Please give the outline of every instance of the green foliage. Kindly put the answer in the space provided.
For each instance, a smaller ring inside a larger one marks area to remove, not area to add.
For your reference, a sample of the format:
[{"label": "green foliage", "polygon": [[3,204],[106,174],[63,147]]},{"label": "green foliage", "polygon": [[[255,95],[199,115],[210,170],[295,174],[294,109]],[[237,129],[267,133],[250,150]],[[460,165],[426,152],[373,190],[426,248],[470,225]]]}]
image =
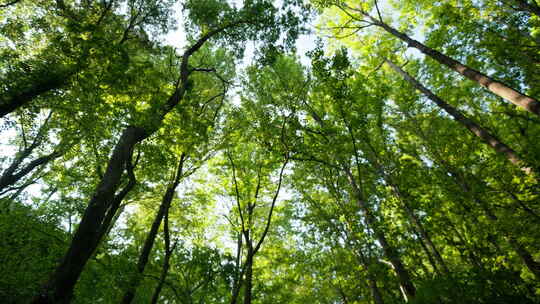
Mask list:
[{"label": "green foliage", "polygon": [[[135,186],[122,199],[97,249],[93,252],[75,287],[73,303],[117,303],[132,284],[141,249],[168,187],[183,160],[179,185],[159,231],[133,302],[149,304],[159,284],[163,283],[158,303],[231,303],[235,289],[239,291],[236,303],[247,301],[246,292],[258,303],[540,303],[540,178],[540,118],[509,103],[429,57],[417,52],[377,22],[384,22],[431,48],[499,80],[533,98],[539,98],[539,18],[533,1],[427,1],[423,0],[389,1],[149,0],[65,1],[39,0],[0,4],[0,109],[25,101],[3,115],[1,124],[0,179],[21,173],[19,178],[0,190],[0,295],[6,303],[27,303],[39,292],[62,258],[83,215],[95,208],[86,203],[106,188],[115,190],[115,198],[135,179]],[[448,104],[514,150],[534,172],[525,173],[388,67],[384,60],[391,60]],[[142,128],[148,136],[124,154],[132,161],[123,163],[115,187],[107,188],[103,177],[123,131],[130,127]],[[306,39],[316,39],[315,48],[306,54],[294,54],[298,37],[316,28]],[[167,45],[163,36],[177,30],[186,36],[185,46]],[[62,154],[25,172],[24,167],[55,151]],[[253,253],[251,290],[247,289],[249,253]],[[403,297],[405,281],[409,281],[416,294]]]},{"label": "green foliage", "polygon": [[7,199],[2,199],[3,210],[0,214],[0,262],[0,271],[4,274],[0,280],[0,296],[8,303],[25,303],[31,299],[43,280],[45,280],[65,249],[68,239],[67,234],[58,227],[58,222],[41,219],[45,217],[27,207],[21,206],[14,202],[9,202],[11,207],[6,210]]}]

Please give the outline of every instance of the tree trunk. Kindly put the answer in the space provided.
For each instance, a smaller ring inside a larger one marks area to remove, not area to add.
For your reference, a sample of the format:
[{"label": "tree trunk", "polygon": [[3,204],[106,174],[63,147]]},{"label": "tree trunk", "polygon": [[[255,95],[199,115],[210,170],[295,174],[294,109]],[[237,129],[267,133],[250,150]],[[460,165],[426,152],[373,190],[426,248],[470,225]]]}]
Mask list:
[{"label": "tree trunk", "polygon": [[390,260],[399,282],[405,301],[409,301],[415,297],[416,290],[411,280],[408,272],[394,248],[389,244],[383,232],[378,227],[376,219],[362,197],[361,192],[349,168],[345,167],[345,172],[348,177],[349,183],[351,186],[359,206],[365,214],[367,223],[374,231],[377,238],[383,249],[385,256]]},{"label": "tree trunk", "polygon": [[246,267],[244,283],[244,304],[251,304],[252,302],[252,293],[253,271],[253,260],[254,256],[253,251],[253,245],[250,240],[247,245],[248,250],[246,260]]},{"label": "tree trunk", "polygon": [[133,151],[135,145],[147,137],[148,133],[144,129],[135,127],[128,127],[123,132],[109,160],[107,168],[103,177],[91,199],[87,208],[84,213],[77,230],[74,235],[70,245],[60,265],[58,266],[41,293],[33,299],[32,303],[40,304],[65,303],[69,303],[72,296],[73,289],[82,271],[88,260],[92,255],[100,241],[102,225],[107,211],[115,196],[115,192],[118,188],[126,163],[130,161]]},{"label": "tree trunk", "polygon": [[[413,227],[413,233],[418,237],[419,241],[420,244],[428,259],[429,263],[432,267],[434,272],[439,275],[442,275],[441,270],[440,272],[439,267],[433,256],[431,252],[428,248],[425,241],[417,230]],[[426,269],[428,268],[424,268],[424,272],[425,270],[427,274],[431,273]],[[422,261],[419,261],[421,265],[423,265]]]},{"label": "tree trunk", "polygon": [[175,242],[171,249],[170,243],[169,222],[168,209],[164,217],[164,228],[163,228],[165,248],[165,255],[162,270],[158,284],[155,289],[152,297],[151,304],[157,304],[158,298],[159,300],[159,295],[161,291],[166,280],[167,275],[170,267],[170,259],[177,245],[177,242]]},{"label": "tree trunk", "polygon": [[243,273],[241,269],[241,261],[242,245],[243,235],[242,237],[242,232],[239,232],[237,244],[237,253],[235,263],[235,277],[234,279],[231,300],[231,304],[236,304],[239,294],[242,283],[242,279]]},{"label": "tree trunk", "polygon": [[51,75],[48,79],[38,81],[31,86],[26,88],[23,90],[14,94],[6,94],[7,96],[0,97],[0,118],[5,116],[10,113],[25,105],[29,102],[41,95],[55,89],[58,89],[66,85],[70,78],[76,71],[70,71],[69,73],[65,73],[62,75]]},{"label": "tree trunk", "polygon": [[493,93],[530,112],[539,116],[540,116],[540,104],[537,100],[522,93],[517,90],[510,87],[505,84],[467,66],[411,38],[407,35],[393,28],[387,24],[372,17],[366,13],[364,15],[372,21],[374,25],[381,27],[389,33],[407,43],[408,47],[414,47],[424,54],[457,72],[487,89]]},{"label": "tree trunk", "polygon": [[361,264],[363,264],[366,269],[367,276],[368,280],[368,284],[375,304],[384,304],[383,298],[379,288],[378,287],[376,279],[370,271],[369,263],[368,263],[367,259],[361,249],[358,249],[357,251],[360,259]]},{"label": "tree trunk", "polygon": [[8,168],[0,178],[0,194],[6,188],[18,182],[18,181],[36,168],[47,164],[53,160],[61,156],[63,153],[59,151],[55,151],[47,155],[42,156],[32,161],[22,168],[19,169],[17,173],[15,173],[15,168]]},{"label": "tree trunk", "polygon": [[[410,222],[416,229],[419,235],[421,245],[426,252],[426,254],[435,271],[439,274],[439,269],[436,264],[441,266],[445,275],[449,275],[450,272],[442,257],[436,247],[433,243],[429,234],[425,229],[409,204],[406,196],[405,198],[400,189],[394,181],[394,178],[389,174],[386,171],[380,163],[378,154],[371,144],[369,140],[365,140],[373,153],[373,160],[372,162],[385,180],[391,187],[394,194],[401,204]],[[437,264],[433,259],[434,255]]]},{"label": "tree trunk", "polygon": [[373,275],[369,274],[368,273],[368,278],[370,290],[375,304],[384,304],[384,302],[381,294]]},{"label": "tree trunk", "polygon": [[433,255],[438,264],[442,269],[445,275],[449,275],[450,272],[440,253],[432,241],[431,237],[422,224],[414,212],[411,208],[406,200],[402,197],[401,193],[395,185],[393,188],[402,204],[407,215],[412,223],[416,228],[418,232],[422,242],[427,246]]},{"label": "tree trunk", "polygon": [[423,93],[439,107],[446,111],[456,121],[463,125],[472,133],[498,153],[502,154],[508,160],[513,164],[526,173],[529,174],[533,172],[532,168],[523,166],[525,163],[517,153],[493,135],[473,121],[465,116],[458,110],[446,102],[436,95],[410,75],[392,62],[388,60],[386,60],[390,67],[398,73],[408,82]]},{"label": "tree trunk", "polygon": [[125,292],[121,303],[126,304],[130,304],[135,296],[136,290],[142,278],[142,275],[147,264],[157,235],[163,219],[167,214],[172,202],[177,187],[181,179],[183,165],[185,158],[185,154],[182,154],[172,183],[168,186],[164,195],[158,211],[155,217],[150,230],[146,238],[138,260],[136,272],[131,279],[128,288]]}]

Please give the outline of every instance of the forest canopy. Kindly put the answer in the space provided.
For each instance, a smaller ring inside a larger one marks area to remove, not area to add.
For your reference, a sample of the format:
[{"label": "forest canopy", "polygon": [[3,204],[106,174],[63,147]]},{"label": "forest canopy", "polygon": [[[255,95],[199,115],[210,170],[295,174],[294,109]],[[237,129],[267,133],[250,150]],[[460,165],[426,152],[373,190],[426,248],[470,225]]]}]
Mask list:
[{"label": "forest canopy", "polygon": [[244,303],[396,304],[401,303],[540,303],[540,71],[540,0],[278,0],[0,0],[0,274],[0,299],[5,303],[51,304],[56,303]]}]

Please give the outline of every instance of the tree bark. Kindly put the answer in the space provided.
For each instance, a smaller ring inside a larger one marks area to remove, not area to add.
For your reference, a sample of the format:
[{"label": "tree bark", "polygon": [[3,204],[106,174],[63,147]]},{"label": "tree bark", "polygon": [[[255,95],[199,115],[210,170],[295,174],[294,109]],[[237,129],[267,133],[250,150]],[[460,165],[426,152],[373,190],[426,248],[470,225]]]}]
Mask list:
[{"label": "tree bark", "polygon": [[373,275],[369,273],[368,274],[368,280],[371,293],[375,304],[384,304],[384,302],[381,294],[375,279]]},{"label": "tree bark", "polygon": [[132,153],[135,145],[139,142],[146,138],[149,134],[143,129],[135,127],[128,127],[123,132],[111,156],[105,173],[89,203],[88,207],[85,211],[68,249],[63,259],[45,286],[43,292],[38,295],[33,299],[32,303],[41,303],[45,304],[54,303],[69,303],[72,296],[73,289],[84,267],[98,245],[102,236],[100,232],[103,228],[102,224],[105,218],[106,213],[115,196],[115,192],[119,186],[122,175],[127,163],[131,160]]},{"label": "tree bark", "polygon": [[4,189],[18,182],[18,181],[36,168],[47,164],[53,160],[61,156],[63,153],[59,151],[54,151],[47,155],[42,156],[32,161],[22,168],[19,169],[17,173],[15,173],[16,167],[12,167],[8,168],[0,178],[0,192],[4,191]]},{"label": "tree bark", "polygon": [[390,260],[399,282],[405,301],[409,301],[415,297],[416,290],[410,278],[409,273],[403,264],[399,256],[393,247],[388,242],[383,232],[378,228],[377,221],[375,217],[361,195],[361,191],[358,186],[349,168],[345,166],[344,171],[347,176],[358,204],[365,214],[368,225],[373,229],[378,240],[382,247],[386,257]]},{"label": "tree bark", "polygon": [[142,278],[142,275],[147,264],[157,235],[163,219],[168,212],[172,202],[177,187],[181,179],[183,166],[185,158],[185,154],[182,154],[177,168],[175,174],[173,182],[168,186],[164,195],[158,211],[155,217],[150,230],[146,238],[137,263],[136,272],[131,279],[127,289],[125,292],[121,303],[126,304],[131,303],[136,294],[136,290]]},{"label": "tree bark", "polygon": [[402,196],[397,186],[393,186],[394,190],[402,204],[407,215],[412,223],[417,229],[422,241],[429,249],[433,255],[438,264],[442,269],[445,275],[450,275],[450,272],[439,251],[433,242],[429,234],[424,227],[406,200]]},{"label": "tree bark", "polygon": [[496,80],[449,57],[440,52],[430,48],[402,33],[385,23],[372,17],[365,12],[362,14],[370,20],[373,24],[382,28],[389,33],[403,41],[409,46],[417,49],[424,54],[455,71],[504,99],[536,115],[540,116],[540,104],[537,100],[518,91],[501,82]]},{"label": "tree bark", "polygon": [[8,93],[0,98],[0,118],[5,116],[23,106],[39,96],[52,90],[61,88],[67,84],[71,76],[76,72],[72,71],[61,75],[52,75],[46,79],[37,81],[32,85],[18,92],[10,94]]},{"label": "tree bark", "polygon": [[137,182],[134,172],[134,168],[137,164],[139,159],[137,158],[134,165],[130,161],[126,162],[126,166],[128,177],[128,181],[127,183],[114,198],[109,207],[100,229],[98,239],[102,240],[110,232],[122,211],[118,212],[121,206],[122,202],[130,191],[134,188]]},{"label": "tree bark", "polygon": [[[381,164],[378,154],[373,147],[369,139],[365,139],[373,155],[372,162],[384,179],[391,187],[394,194],[401,204],[410,222],[416,229],[419,235],[421,245],[425,251],[427,256],[435,271],[439,274],[439,269],[437,264],[441,267],[445,275],[449,275],[451,273],[435,245],[433,243],[430,236],[410,206],[406,197],[402,193],[399,187],[392,176],[388,173]],[[353,140],[354,140],[354,136],[352,132],[352,128],[349,127],[349,131]],[[436,262],[432,259],[434,255]]]},{"label": "tree bark", "polygon": [[[379,288],[378,287],[377,281],[375,277],[370,270],[370,266],[368,261],[361,249],[357,250],[360,262],[366,269],[367,276],[368,280],[368,283],[372,297],[375,304],[384,304],[384,301],[381,293]],[[352,237],[356,240],[356,239],[352,233]]]},{"label": "tree bark", "polygon": [[249,242],[246,240],[248,252],[247,253],[246,262],[246,266],[244,282],[244,304],[251,304],[252,302],[252,298],[253,276],[253,264],[254,252],[253,245],[250,240]]},{"label": "tree bark", "polygon": [[243,273],[241,265],[242,243],[243,238],[242,233],[243,232],[239,232],[237,243],[237,253],[235,263],[235,277],[233,283],[232,293],[231,300],[231,304],[236,304],[239,294],[242,283],[242,279]]},{"label": "tree bark", "polygon": [[496,137],[476,123],[462,114],[461,112],[443,100],[432,92],[413,77],[389,60],[385,60],[391,68],[399,74],[408,82],[424,94],[439,107],[446,111],[456,121],[463,125],[472,133],[479,138],[496,152],[502,155],[514,165],[527,174],[533,173],[533,168],[524,166],[526,164],[516,152],[508,146],[502,142]]},{"label": "tree bark", "polygon": [[177,245],[176,241],[171,248],[170,241],[169,222],[168,209],[164,217],[164,226],[163,230],[165,247],[165,255],[161,273],[160,278],[156,287],[153,294],[151,302],[153,304],[157,304],[158,298],[159,300],[159,295],[165,283],[168,273],[170,266],[170,260],[173,253]]}]

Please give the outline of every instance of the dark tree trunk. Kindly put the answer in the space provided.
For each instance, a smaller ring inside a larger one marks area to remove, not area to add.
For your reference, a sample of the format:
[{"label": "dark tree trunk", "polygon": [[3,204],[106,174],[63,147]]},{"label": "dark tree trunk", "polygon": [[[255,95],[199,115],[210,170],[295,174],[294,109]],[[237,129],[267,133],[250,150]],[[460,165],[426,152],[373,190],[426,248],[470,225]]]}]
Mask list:
[{"label": "dark tree trunk", "polygon": [[[410,206],[406,195],[403,195],[399,187],[392,176],[387,172],[381,164],[378,154],[373,147],[368,139],[365,140],[370,148],[373,155],[372,162],[385,180],[391,187],[394,194],[401,204],[410,222],[415,228],[420,240],[420,243],[435,271],[435,272],[439,273],[439,268],[437,264],[442,268],[444,274],[449,275],[450,273],[448,268],[442,257],[433,242],[429,234],[422,224],[420,220],[416,215]],[[352,129],[349,129],[353,138]]]},{"label": "dark tree trunk", "polygon": [[10,113],[25,105],[34,99],[43,94],[53,90],[58,89],[66,85],[70,77],[75,72],[70,72],[63,75],[54,75],[49,78],[43,80],[39,80],[31,86],[24,89],[22,91],[11,94],[7,94],[0,98],[0,118],[5,116]]},{"label": "dark tree trunk", "polygon": [[34,298],[32,303],[69,303],[72,296],[73,289],[84,267],[98,245],[102,236],[100,232],[103,228],[103,223],[106,213],[115,197],[115,193],[119,186],[121,178],[127,163],[131,161],[133,150],[135,145],[147,137],[148,133],[143,129],[135,127],[128,127],[123,132],[111,156],[105,173],[86,209],[81,220],[77,230],[74,235],[69,248],[61,262],[44,288],[43,292]]},{"label": "dark tree trunk", "polygon": [[252,295],[253,273],[253,262],[254,254],[253,245],[250,240],[247,245],[248,250],[246,260],[244,284],[244,304],[251,304],[252,302]]},{"label": "dark tree trunk", "polygon": [[386,60],[390,67],[398,73],[408,82],[423,93],[439,107],[446,111],[456,121],[463,125],[472,133],[493,149],[493,150],[502,155],[512,163],[523,171],[528,174],[534,171],[529,167],[523,167],[526,163],[520,158],[516,152],[493,135],[476,123],[462,114],[462,113],[436,95],[410,75],[392,62],[388,60]]},{"label": "dark tree trunk", "polygon": [[512,88],[501,82],[496,80],[449,57],[433,49],[432,49],[402,33],[383,22],[374,18],[367,14],[363,14],[368,18],[376,25],[384,29],[389,33],[405,42],[410,47],[414,47],[424,54],[444,65],[491,91],[491,92],[532,113],[540,116],[540,104],[537,100],[522,93],[517,90]]},{"label": "dark tree trunk", "polygon": [[433,255],[438,264],[442,269],[445,275],[449,275],[450,272],[439,251],[433,242],[428,232],[424,227],[419,219],[411,208],[406,200],[402,197],[401,193],[397,187],[394,187],[396,193],[401,201],[407,215],[412,223],[416,228],[422,241],[429,250]]},{"label": "dark tree trunk", "polygon": [[375,279],[373,275],[372,274],[368,274],[368,278],[370,290],[375,304],[384,304],[384,302],[381,294]]},{"label": "dark tree trunk", "polygon": [[236,304],[242,284],[242,280],[243,272],[241,269],[241,263],[242,243],[243,237],[241,231],[238,236],[237,247],[237,254],[235,264],[236,269],[235,270],[235,276],[233,284],[231,300],[231,304]]},{"label": "dark tree trunk", "polygon": [[[128,177],[128,181],[127,183],[114,198],[112,201],[101,226],[98,239],[102,240],[109,232],[114,224],[114,223],[119,215],[118,211],[120,208],[122,202],[130,191],[134,188],[137,182],[133,170],[134,168],[129,160],[126,164]],[[137,160],[135,164],[136,167]]]},{"label": "dark tree trunk", "polygon": [[50,154],[40,157],[32,161],[22,168],[20,168],[15,174],[16,167],[12,167],[8,168],[0,178],[0,193],[5,190],[5,188],[14,184],[18,182],[18,181],[36,168],[47,164],[53,160],[61,156],[63,153],[59,151],[55,151]]},{"label": "dark tree trunk", "polygon": [[165,283],[168,273],[170,266],[170,260],[173,253],[177,245],[176,241],[171,248],[170,242],[169,221],[169,213],[167,209],[164,218],[164,226],[163,230],[165,247],[165,255],[163,264],[162,269],[158,283],[155,289],[151,300],[151,304],[157,304],[158,298],[159,300],[159,295]]},{"label": "dark tree trunk", "polygon": [[[419,242],[428,259],[428,260],[432,267],[434,272],[438,274],[438,275],[442,275],[441,270],[440,272],[439,267],[437,264],[431,252],[428,248],[425,241],[424,240],[421,235],[417,232],[415,228],[413,228],[413,231],[415,235],[419,238]],[[427,268],[425,268],[426,274],[428,274]],[[423,261],[419,263],[423,265]]]},{"label": "dark tree trunk", "polygon": [[377,281],[375,277],[370,270],[370,266],[368,261],[361,249],[357,250],[360,261],[360,262],[366,269],[367,276],[368,280],[368,284],[375,304],[384,304],[384,301],[381,293],[379,288],[378,287]]},{"label": "dark tree trunk", "polygon": [[164,195],[158,211],[155,217],[150,230],[146,238],[138,260],[136,272],[131,279],[128,288],[125,292],[121,303],[126,304],[131,303],[142,278],[142,275],[147,264],[157,235],[163,219],[167,214],[172,202],[177,187],[181,179],[183,166],[185,158],[185,154],[182,154],[177,169],[176,168],[174,179],[170,185],[168,186]]}]

